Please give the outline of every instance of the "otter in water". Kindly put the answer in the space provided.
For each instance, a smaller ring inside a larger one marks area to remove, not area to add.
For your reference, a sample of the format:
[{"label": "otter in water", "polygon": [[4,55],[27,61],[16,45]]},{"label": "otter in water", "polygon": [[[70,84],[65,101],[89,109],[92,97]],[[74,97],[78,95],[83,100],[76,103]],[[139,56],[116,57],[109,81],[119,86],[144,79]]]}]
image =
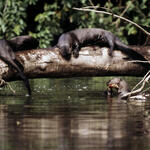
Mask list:
[{"label": "otter in water", "polygon": [[115,78],[111,79],[111,80],[107,82],[107,95],[109,96],[113,96],[113,88],[117,89],[118,98],[119,100],[124,99],[124,100],[126,99],[133,100],[137,100],[141,101],[141,100],[143,101],[148,99],[146,98],[150,96],[150,95],[145,93],[140,94],[136,93],[130,93],[131,91],[127,82],[124,80],[120,78]]},{"label": "otter in water", "polygon": [[107,94],[108,96],[112,96],[113,94],[113,89],[112,91],[113,88],[117,89],[117,93],[120,95],[118,96],[122,98],[123,96],[124,95],[130,92],[130,89],[128,83],[124,80],[120,78],[114,78],[110,80],[107,82]]},{"label": "otter in water", "polygon": [[[110,47],[109,52],[110,55],[112,55],[112,52],[114,48],[118,49],[122,51],[133,59],[135,60],[139,60],[146,61],[146,60],[142,55],[138,53],[128,46],[123,43],[112,33],[103,29],[95,28],[86,28],[82,29],[79,29],[73,30],[69,32],[65,33],[60,36],[57,44],[56,45],[59,49],[61,54],[64,58],[68,60],[71,58],[71,54],[73,53],[73,55],[76,59],[78,57],[79,53],[81,47],[89,45],[107,45]],[[147,66],[147,64],[142,64],[145,66]],[[148,63],[148,69],[150,68]]]}]

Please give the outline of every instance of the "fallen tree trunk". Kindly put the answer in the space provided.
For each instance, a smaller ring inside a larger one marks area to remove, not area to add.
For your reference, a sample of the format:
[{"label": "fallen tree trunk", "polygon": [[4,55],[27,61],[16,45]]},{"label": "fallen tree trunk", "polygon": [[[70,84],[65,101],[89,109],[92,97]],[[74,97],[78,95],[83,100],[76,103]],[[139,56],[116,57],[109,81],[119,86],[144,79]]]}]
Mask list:
[{"label": "fallen tree trunk", "polygon": [[[147,71],[142,65],[136,63],[130,62],[127,58],[129,57],[126,55],[118,50],[114,50],[112,58],[108,53],[108,48],[92,47],[83,47],[79,53],[79,57],[77,58],[72,57],[70,61],[68,61],[60,56],[58,48],[52,49],[53,50],[45,49],[29,50],[20,52],[16,52],[16,57],[19,62],[24,66],[24,70],[25,74],[28,78],[57,78],[66,77],[97,76],[117,76],[115,75],[123,76],[121,75],[128,76],[144,76]],[[17,75],[15,71],[2,61],[0,59],[0,76],[6,81],[16,80],[21,79]],[[144,55],[147,60],[150,60],[150,47],[143,47],[144,51],[140,49],[136,48],[134,49],[137,51],[143,55]]]}]

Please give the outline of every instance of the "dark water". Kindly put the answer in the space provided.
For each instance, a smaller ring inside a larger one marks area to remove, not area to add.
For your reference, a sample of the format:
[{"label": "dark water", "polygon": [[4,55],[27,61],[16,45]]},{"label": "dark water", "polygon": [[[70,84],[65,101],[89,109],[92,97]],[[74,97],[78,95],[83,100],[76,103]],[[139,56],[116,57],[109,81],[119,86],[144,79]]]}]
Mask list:
[{"label": "dark water", "polygon": [[[17,90],[17,94],[13,95],[10,90],[6,88],[3,92],[1,90],[0,103],[0,150],[88,150],[150,150],[150,102],[148,101],[140,105],[137,105],[116,100],[118,98],[107,99],[104,94],[104,90],[106,89],[105,83],[109,78],[73,78],[71,79],[49,79],[31,80],[32,85],[32,89],[34,89],[33,96],[29,97],[24,96],[26,92],[21,82],[11,83],[13,87]],[[133,86],[138,82],[137,78],[126,78]]]}]

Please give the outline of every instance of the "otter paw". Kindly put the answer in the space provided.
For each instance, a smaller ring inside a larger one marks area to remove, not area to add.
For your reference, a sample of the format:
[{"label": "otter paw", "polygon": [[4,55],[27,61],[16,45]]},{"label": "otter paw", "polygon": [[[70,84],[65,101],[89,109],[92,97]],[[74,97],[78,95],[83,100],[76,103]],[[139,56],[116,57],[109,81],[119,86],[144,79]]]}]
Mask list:
[{"label": "otter paw", "polygon": [[79,52],[77,51],[73,51],[73,56],[76,58],[80,57],[79,56]]}]

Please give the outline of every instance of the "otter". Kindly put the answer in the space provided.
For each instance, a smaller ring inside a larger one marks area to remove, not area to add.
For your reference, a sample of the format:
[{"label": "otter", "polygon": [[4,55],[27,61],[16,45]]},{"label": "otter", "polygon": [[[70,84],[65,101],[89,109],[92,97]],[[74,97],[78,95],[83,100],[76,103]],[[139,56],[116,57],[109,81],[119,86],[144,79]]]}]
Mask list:
[{"label": "otter", "polygon": [[4,62],[12,67],[17,70],[17,71],[19,75],[22,79],[24,82],[24,83],[28,90],[28,94],[31,95],[31,90],[30,85],[28,80],[24,74],[22,70],[23,67],[21,65],[16,59],[15,56],[15,52],[14,54],[13,50],[10,45],[9,41],[8,41],[4,39],[0,39],[0,59],[4,61]]},{"label": "otter", "polygon": [[15,37],[10,40],[2,39],[0,39],[0,59],[1,59],[7,64],[17,70],[17,71],[19,75],[22,79],[24,83],[27,88],[29,96],[30,94],[31,96],[31,90],[30,85],[28,80],[23,72],[23,66],[16,60],[15,53],[13,52],[19,51],[33,49],[37,48],[39,43],[36,39],[30,36],[26,35],[24,36],[19,36]]},{"label": "otter", "polygon": [[39,41],[33,37],[28,35],[24,35],[22,36],[18,36],[13,38],[9,40],[8,40],[10,45],[14,52],[15,51],[16,52],[17,51],[21,51],[25,50],[36,49],[38,47],[39,43]]},{"label": "otter", "polygon": [[124,80],[120,78],[116,78],[118,77],[114,78],[108,81],[107,84],[107,95],[109,96],[113,96],[113,89],[112,91],[113,88],[117,89],[117,91],[119,95],[119,97],[123,98],[123,95],[129,93],[131,91],[127,82]]},{"label": "otter", "polygon": [[124,44],[112,33],[103,29],[97,28],[86,28],[82,29],[79,29],[73,30],[63,34],[59,37],[58,42],[56,46],[59,48],[60,48],[60,53],[65,57],[70,57],[70,56],[73,51],[74,57],[78,57],[79,53],[78,55],[80,49],[82,46],[91,45],[108,44],[110,48],[109,50],[109,54],[112,55],[112,52],[115,47],[119,49],[131,49],[126,45]]},{"label": "otter", "polygon": [[[132,59],[137,60],[146,61],[146,59],[140,54],[131,48],[120,41],[118,37],[117,37],[112,33],[103,29],[97,28],[85,28],[83,29],[78,29],[70,31],[66,33],[64,33],[59,37],[58,42],[55,46],[59,48],[61,54],[65,59],[70,60],[72,52],[73,54],[73,55],[76,59],[79,55],[79,52],[81,48],[81,47],[89,45],[107,45],[110,47],[109,51],[109,55],[112,56],[112,53],[114,49],[115,48],[122,51],[124,53],[131,57]],[[150,67],[150,65],[145,64],[141,63],[143,65],[147,68],[149,69]]]},{"label": "otter", "polygon": [[117,77],[115,78],[114,78],[107,82],[107,95],[109,96],[113,96],[113,88],[117,89],[118,99],[121,100],[131,100],[129,101],[134,100],[143,101],[148,100],[146,99],[150,97],[150,94],[145,93],[139,94],[141,93],[130,93],[131,91],[129,86],[127,82],[123,79]]}]

